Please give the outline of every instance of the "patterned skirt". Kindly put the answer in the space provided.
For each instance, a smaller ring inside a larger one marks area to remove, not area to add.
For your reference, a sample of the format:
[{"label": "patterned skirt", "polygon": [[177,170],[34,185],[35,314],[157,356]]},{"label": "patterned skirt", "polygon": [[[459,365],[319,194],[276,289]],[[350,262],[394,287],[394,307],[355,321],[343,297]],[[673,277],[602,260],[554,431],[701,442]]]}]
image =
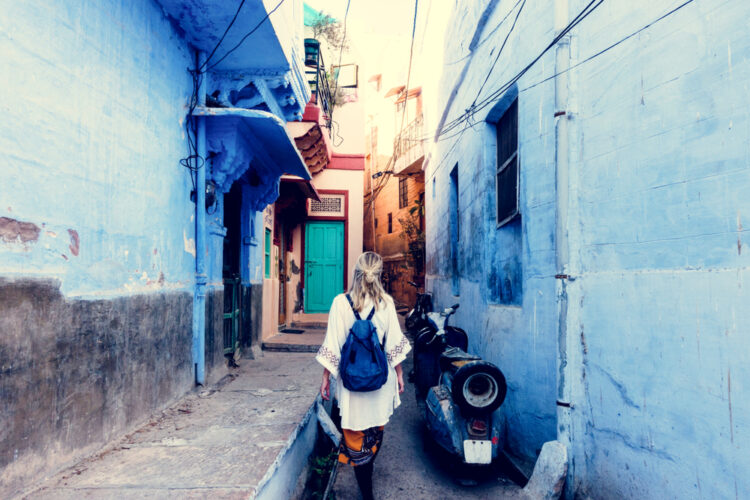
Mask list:
[{"label": "patterned skirt", "polygon": [[342,428],[343,434],[339,455],[339,462],[356,466],[368,464],[375,458],[381,446],[384,432],[384,426],[370,428],[363,431],[355,431]]}]

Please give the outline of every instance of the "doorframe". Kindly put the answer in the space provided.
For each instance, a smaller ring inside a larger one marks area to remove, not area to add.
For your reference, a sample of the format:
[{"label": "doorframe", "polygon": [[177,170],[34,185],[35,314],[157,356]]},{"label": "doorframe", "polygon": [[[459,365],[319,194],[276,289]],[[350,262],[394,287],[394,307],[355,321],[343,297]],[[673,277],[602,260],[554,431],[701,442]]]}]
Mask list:
[{"label": "doorframe", "polygon": [[[279,303],[278,307],[277,326],[280,327],[285,326],[287,322],[287,303],[288,299],[287,294],[288,290],[286,286],[286,282],[288,266],[287,253],[287,236],[286,225],[283,220],[279,220],[279,232],[278,236],[279,246],[279,258],[277,262],[281,269],[278,274],[279,287],[278,292],[278,299]],[[284,321],[281,321],[283,315]]]},{"label": "doorframe", "polygon": [[[305,284],[304,278],[305,273],[306,222],[314,221],[337,221],[344,222],[344,228],[343,277],[343,287],[346,291],[348,283],[348,239],[349,227],[348,212],[349,190],[329,190],[317,189],[317,192],[322,195],[328,194],[335,195],[344,195],[344,216],[307,216],[302,223],[301,232],[301,258],[300,281],[304,290]],[[304,302],[303,300],[303,308],[302,312],[304,313]]]}]

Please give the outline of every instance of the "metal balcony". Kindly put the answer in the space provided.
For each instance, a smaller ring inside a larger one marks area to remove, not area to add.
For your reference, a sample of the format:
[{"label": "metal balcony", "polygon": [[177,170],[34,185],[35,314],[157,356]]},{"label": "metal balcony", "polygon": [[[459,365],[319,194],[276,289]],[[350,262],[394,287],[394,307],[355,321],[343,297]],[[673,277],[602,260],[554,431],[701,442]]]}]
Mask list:
[{"label": "metal balcony", "polygon": [[424,120],[422,114],[406,126],[394,141],[394,155],[395,159],[394,172],[395,176],[420,172],[424,158]]},{"label": "metal balcony", "polygon": [[309,38],[305,40],[305,72],[312,94],[311,102],[321,108],[329,130],[331,125],[333,106],[333,102],[332,95],[322,54],[320,50],[320,41]]}]

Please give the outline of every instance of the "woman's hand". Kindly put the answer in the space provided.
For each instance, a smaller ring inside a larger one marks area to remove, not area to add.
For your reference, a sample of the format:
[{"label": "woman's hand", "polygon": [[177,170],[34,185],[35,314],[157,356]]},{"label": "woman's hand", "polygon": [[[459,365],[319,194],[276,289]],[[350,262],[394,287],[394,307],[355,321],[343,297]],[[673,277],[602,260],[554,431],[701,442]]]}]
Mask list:
[{"label": "woman's hand", "polygon": [[398,387],[399,394],[403,394],[405,390],[405,386],[403,377],[403,373],[401,365],[400,364],[395,367],[396,375],[397,375]]},{"label": "woman's hand", "polygon": [[322,398],[326,401],[330,399],[330,372],[326,369],[324,369],[322,381],[320,389],[320,393]]}]

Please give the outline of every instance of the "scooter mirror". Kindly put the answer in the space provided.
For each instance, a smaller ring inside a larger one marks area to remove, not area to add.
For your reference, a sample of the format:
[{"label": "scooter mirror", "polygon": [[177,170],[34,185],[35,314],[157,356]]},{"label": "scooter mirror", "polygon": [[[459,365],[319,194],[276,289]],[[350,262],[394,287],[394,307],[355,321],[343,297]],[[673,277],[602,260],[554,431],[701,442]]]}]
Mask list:
[{"label": "scooter mirror", "polygon": [[454,310],[454,311],[458,309],[460,305],[460,304],[457,303],[450,307]]}]

